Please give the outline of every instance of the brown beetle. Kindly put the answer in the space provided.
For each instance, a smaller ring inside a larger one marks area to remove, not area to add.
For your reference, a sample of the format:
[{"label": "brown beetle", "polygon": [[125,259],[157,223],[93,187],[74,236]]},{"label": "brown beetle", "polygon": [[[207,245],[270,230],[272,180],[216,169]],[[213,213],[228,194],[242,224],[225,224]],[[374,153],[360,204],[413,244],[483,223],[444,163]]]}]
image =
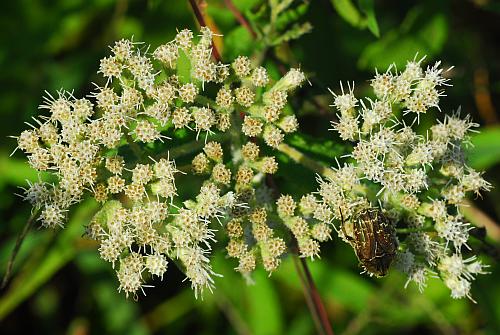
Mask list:
[{"label": "brown beetle", "polygon": [[345,237],[354,250],[361,266],[369,273],[378,277],[385,276],[395,256],[398,245],[396,238],[394,227],[382,212],[376,208],[368,208],[359,212],[351,219],[353,236],[348,235],[344,227],[345,223],[341,211],[342,225],[342,231]]}]

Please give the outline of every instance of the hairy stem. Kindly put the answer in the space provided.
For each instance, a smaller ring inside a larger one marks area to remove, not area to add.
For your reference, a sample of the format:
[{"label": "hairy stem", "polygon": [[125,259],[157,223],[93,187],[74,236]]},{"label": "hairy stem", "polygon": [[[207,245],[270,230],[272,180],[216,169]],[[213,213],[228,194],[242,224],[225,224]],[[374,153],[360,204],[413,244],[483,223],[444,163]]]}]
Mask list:
[{"label": "hairy stem", "polygon": [[23,230],[17,239],[13,250],[8,261],[5,274],[2,281],[1,288],[5,288],[9,280],[12,270],[15,259],[26,236],[33,224],[35,219],[38,214],[39,210],[37,208],[30,216],[25,224]]}]

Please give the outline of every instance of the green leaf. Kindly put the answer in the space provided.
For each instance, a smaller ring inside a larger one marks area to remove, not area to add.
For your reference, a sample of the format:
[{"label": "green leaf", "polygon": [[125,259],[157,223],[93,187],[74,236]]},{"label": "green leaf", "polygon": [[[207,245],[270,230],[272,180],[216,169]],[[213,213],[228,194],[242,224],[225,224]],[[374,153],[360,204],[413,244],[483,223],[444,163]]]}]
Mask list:
[{"label": "green leaf", "polygon": [[2,151],[0,154],[0,190],[4,183],[15,185],[26,185],[26,180],[33,181],[37,181],[39,174],[45,181],[49,175],[46,173],[40,173],[30,167],[26,160],[17,159],[9,156],[7,153]]},{"label": "green leaf", "polygon": [[284,327],[282,311],[279,300],[278,294],[272,284],[265,272],[261,269],[254,272],[255,285],[247,287],[247,295],[249,299],[248,314],[249,321],[254,335],[283,334]]},{"label": "green leaf", "polygon": [[289,25],[298,21],[307,14],[309,8],[309,4],[305,3],[291,9],[287,10],[283,12],[277,17],[275,25],[277,30],[283,30]]},{"label": "green leaf", "polygon": [[305,134],[295,133],[287,138],[286,142],[295,147],[304,153],[327,164],[333,164],[335,161],[335,157],[339,157],[347,152],[347,146],[339,143],[332,140],[317,138]]},{"label": "green leaf", "polygon": [[327,286],[328,290],[325,295],[330,299],[339,302],[344,306],[354,311],[359,312],[363,311],[365,309],[370,298],[376,289],[363,277],[341,269],[336,269],[329,271],[329,280],[325,286]]},{"label": "green leaf", "polygon": [[337,12],[344,20],[352,25],[352,26],[359,27],[362,21],[362,17],[361,14],[351,0],[331,0],[332,4]]},{"label": "green leaf", "polygon": [[366,17],[366,24],[368,28],[376,37],[380,37],[380,34],[378,25],[377,20],[375,14],[374,5],[374,1],[372,0],[359,0],[359,4],[361,9],[364,13]]},{"label": "green leaf", "polygon": [[303,35],[311,31],[312,29],[312,25],[308,22],[306,22],[302,24],[294,24],[291,29],[282,34],[277,38],[272,41],[271,45],[276,46],[282,43],[287,42],[291,40],[300,38]]},{"label": "green leaf", "polygon": [[[124,294],[119,294],[116,290],[115,283],[111,281],[101,281],[92,284],[91,292],[97,304],[94,307],[101,317],[105,325],[105,333],[112,334],[124,334],[144,335],[149,333],[143,322],[138,322],[138,315],[140,315],[139,305],[134,302],[135,301],[125,299]],[[94,257],[96,257],[94,252]]]},{"label": "green leaf", "polygon": [[233,1],[234,5],[241,11],[243,12],[251,10],[254,7],[260,3],[260,0],[239,0],[237,1]]},{"label": "green leaf", "polygon": [[[353,273],[340,267],[334,268],[330,267],[327,262],[316,261],[307,263],[319,291],[325,303],[332,301],[339,303],[352,311],[359,312],[367,308],[367,304],[376,292],[376,287],[368,280],[357,273]],[[303,289],[295,268],[291,259],[287,259],[280,267],[275,276],[290,288]]]},{"label": "green leaf", "polygon": [[225,59],[233,59],[240,55],[251,55],[254,48],[255,44],[252,37],[248,31],[242,26],[237,27],[225,36]]},{"label": "green leaf", "polygon": [[[398,68],[404,67],[407,61],[414,58],[416,54],[423,55],[432,56],[440,52],[444,45],[448,32],[448,23],[446,17],[441,14],[437,14],[429,18],[422,19],[423,23],[418,26],[414,20],[408,28],[407,25],[410,20],[406,20],[398,29],[385,33],[383,38],[369,45],[364,49],[358,62],[359,66],[364,69],[377,68],[386,69],[394,62]],[[408,17],[413,16],[414,13],[409,13]]]},{"label": "green leaf", "polygon": [[48,281],[52,276],[75,256],[77,249],[75,240],[81,236],[83,231],[82,227],[90,219],[89,214],[95,210],[96,203],[87,202],[80,205],[73,217],[67,225],[66,228],[59,232],[56,242],[37,264],[30,263],[35,267],[27,265],[23,271],[15,280],[8,291],[4,294],[0,300],[0,320],[6,316],[20,304],[38,290],[38,288]]},{"label": "green leaf", "polygon": [[429,54],[436,54],[440,52],[443,47],[447,37],[448,29],[448,24],[447,20],[445,16],[441,14],[436,15],[429,20],[427,25],[423,26],[418,32],[417,37],[425,43],[429,51]]},{"label": "green leaf", "polygon": [[191,82],[191,62],[189,58],[184,52],[183,50],[179,49],[179,56],[177,60],[177,74],[181,83],[185,84]]},{"label": "green leaf", "polygon": [[377,38],[380,34],[377,20],[376,19],[373,0],[358,0],[359,8],[350,0],[331,0],[333,6],[339,15],[347,22],[354,27],[361,29],[368,28]]},{"label": "green leaf", "polygon": [[473,147],[467,148],[469,164],[472,168],[480,170],[489,169],[500,162],[500,127],[491,127],[489,128],[483,128],[480,133],[474,134],[471,139]]}]

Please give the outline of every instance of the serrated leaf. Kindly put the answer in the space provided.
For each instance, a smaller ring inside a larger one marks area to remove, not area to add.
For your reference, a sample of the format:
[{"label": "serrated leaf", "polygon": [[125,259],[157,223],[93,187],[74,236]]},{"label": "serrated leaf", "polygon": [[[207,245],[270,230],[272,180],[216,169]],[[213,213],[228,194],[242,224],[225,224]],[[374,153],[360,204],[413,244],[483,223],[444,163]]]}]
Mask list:
[{"label": "serrated leaf", "polygon": [[282,1],[271,0],[270,2],[273,12],[274,10],[275,15],[278,15],[285,10],[291,5],[294,0],[280,0]]},{"label": "serrated leaf", "polygon": [[308,12],[309,4],[305,3],[291,9],[287,10],[282,13],[277,17],[275,25],[278,30],[281,30],[285,28],[290,24],[294,22],[296,22],[304,16]]}]

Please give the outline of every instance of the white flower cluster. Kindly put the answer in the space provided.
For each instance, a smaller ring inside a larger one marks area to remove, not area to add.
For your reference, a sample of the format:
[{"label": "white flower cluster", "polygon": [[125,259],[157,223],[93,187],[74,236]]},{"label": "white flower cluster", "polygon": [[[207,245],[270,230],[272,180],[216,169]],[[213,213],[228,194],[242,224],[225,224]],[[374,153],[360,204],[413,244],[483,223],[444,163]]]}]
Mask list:
[{"label": "white flower cluster", "polygon": [[[350,220],[351,226],[363,209],[380,206],[399,232],[399,253],[396,257],[396,263],[422,290],[426,285],[427,277],[438,272],[451,291],[453,298],[469,297],[470,282],[476,274],[484,273],[484,265],[474,257],[463,259],[462,252],[469,252],[467,243],[471,227],[461,215],[459,206],[468,192],[488,191],[491,186],[478,173],[466,165],[462,147],[468,143],[468,133],[478,126],[467,116],[461,119],[459,113],[445,116],[443,121],[432,126],[426,136],[419,135],[403,120],[410,113],[422,114],[432,107],[438,108],[439,97],[444,94],[437,88],[447,83],[438,63],[424,71],[419,62],[410,61],[402,73],[388,71],[383,74],[377,74],[371,83],[377,99],[358,100],[354,95],[352,85],[347,92],[342,88],[340,94],[334,94],[334,105],[338,111],[338,121],[332,124],[342,139],[352,141],[354,146],[351,153],[347,155],[348,163],[333,170],[330,178],[319,179],[318,201],[314,204],[313,217],[328,224],[334,220]],[[341,231],[341,237],[346,238]]]},{"label": "white flower cluster", "polygon": [[[54,175],[56,183],[36,182],[25,189],[24,198],[41,211],[38,219],[44,227],[63,227],[70,206],[90,196],[103,205],[87,228],[87,236],[99,242],[99,255],[116,269],[121,291],[133,296],[144,287],[148,277],[155,276],[163,279],[169,260],[176,262],[190,281],[196,295],[206,288],[212,289],[214,273],[209,258],[214,236],[213,220],[224,225],[230,237],[229,254],[240,259],[239,271],[248,275],[260,258],[269,272],[276,268],[286,247],[284,240],[275,236],[266,219],[266,211],[255,190],[263,187],[264,175],[275,173],[278,167],[274,156],[261,156],[259,140],[274,148],[280,144],[286,133],[294,132],[298,125],[295,116],[284,112],[288,94],[306,79],[299,69],[292,69],[280,80],[271,80],[265,68],[253,66],[250,58],[239,56],[230,66],[212,60],[212,32],[203,26],[200,37],[195,37],[190,30],[181,30],[174,40],[158,47],[152,52],[129,40],[119,40],[111,49],[113,54],[101,60],[99,71],[107,80],[105,86],[97,86],[88,98],[76,99],[71,92],[60,91],[55,98],[49,94],[41,108],[49,111],[49,115],[40,115],[32,129],[24,131],[17,137],[18,147],[27,154],[30,165],[38,171],[47,171]],[[201,186],[195,199],[183,199],[183,190],[177,190],[176,181],[180,173],[174,159],[170,159],[169,150],[176,149],[177,143],[171,139],[179,129],[194,130],[192,149],[180,154],[186,156],[199,151],[198,134],[205,133],[205,147],[192,158],[192,164],[182,172],[192,174]],[[241,230],[247,229],[252,232],[246,242],[240,238],[237,252],[234,239],[243,235],[235,232],[237,221]],[[219,141],[206,141],[212,135],[218,136]],[[224,150],[231,152],[224,157]]]},{"label": "white flower cluster", "polygon": [[[69,207],[91,197],[102,206],[86,228],[86,236],[99,242],[99,255],[116,269],[120,290],[135,297],[153,275],[163,280],[169,262],[173,262],[186,274],[197,297],[205,288],[212,289],[215,274],[209,261],[216,229],[222,227],[228,241],[226,249],[229,256],[238,259],[236,270],[248,278],[259,262],[271,273],[278,267],[287,249],[304,257],[319,257],[320,243],[331,239],[332,220],[348,221],[343,230],[351,232],[360,212],[379,205],[384,214],[373,216],[380,220],[387,216],[400,232],[396,264],[422,289],[428,276],[438,271],[455,298],[470,297],[470,282],[486,267],[474,257],[463,258],[471,227],[463,218],[458,207],[468,192],[478,193],[491,187],[481,174],[466,166],[462,146],[468,142],[468,135],[477,125],[455,114],[430,127],[427,137],[418,134],[403,120],[416,113],[417,119],[430,108],[438,108],[441,87],[448,85],[438,64],[423,70],[420,62],[410,61],[403,72],[377,74],[372,84],[377,99],[357,100],[352,86],[333,97],[339,120],[332,125],[343,140],[353,141],[354,147],[347,163],[331,170],[326,179],[319,178],[319,192],[303,196],[298,203],[289,195],[283,195],[274,202],[265,183],[267,174],[273,174],[279,169],[275,156],[264,154],[280,147],[286,135],[298,129],[298,119],[286,107],[288,96],[306,80],[300,69],[292,69],[278,80],[273,80],[264,67],[252,64],[251,58],[239,56],[230,65],[212,60],[212,32],[204,26],[198,38],[189,30],[180,30],[174,40],[158,47],[152,52],[129,40],[116,41],[111,55],[101,60],[99,71],[107,80],[87,98],[76,99],[71,92],[61,91],[55,98],[49,94],[41,108],[50,112],[35,119],[37,125],[17,136],[18,148],[27,154],[29,163],[35,170],[52,173],[54,183],[39,181],[24,188],[24,198],[40,211],[38,219],[43,227],[64,227]],[[188,174],[190,187],[177,189],[177,182],[182,174]],[[397,243],[387,234],[381,238],[395,250]],[[383,263],[384,275],[393,253]],[[380,222],[381,230],[391,232],[385,222]],[[194,184],[199,188],[194,197],[191,188]],[[179,160],[190,164],[177,167]],[[199,136],[203,133],[205,141],[200,143]]]}]

